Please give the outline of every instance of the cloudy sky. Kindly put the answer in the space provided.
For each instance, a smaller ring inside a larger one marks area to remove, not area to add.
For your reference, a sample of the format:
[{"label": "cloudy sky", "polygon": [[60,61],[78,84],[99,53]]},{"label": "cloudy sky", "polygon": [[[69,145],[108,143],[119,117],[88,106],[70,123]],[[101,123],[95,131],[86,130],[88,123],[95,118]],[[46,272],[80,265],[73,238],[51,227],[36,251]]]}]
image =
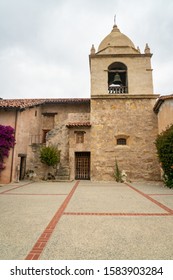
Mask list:
[{"label": "cloudy sky", "polygon": [[90,97],[90,79],[88,55],[92,44],[97,48],[102,39],[112,30],[114,14],[117,14],[117,24],[121,32],[127,35],[133,42],[143,53],[146,43],[148,43],[153,54],[152,61],[154,88],[154,92],[162,95],[173,93],[173,73],[172,69],[173,65],[173,0],[167,0],[67,0],[0,0],[0,97],[5,98],[69,98]]}]

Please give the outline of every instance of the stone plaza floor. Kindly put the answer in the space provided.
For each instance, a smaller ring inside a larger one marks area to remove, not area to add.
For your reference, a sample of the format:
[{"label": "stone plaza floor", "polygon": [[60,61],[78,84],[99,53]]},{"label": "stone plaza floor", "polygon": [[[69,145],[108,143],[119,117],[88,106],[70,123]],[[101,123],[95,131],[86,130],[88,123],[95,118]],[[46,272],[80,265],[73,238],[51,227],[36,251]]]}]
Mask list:
[{"label": "stone plaza floor", "polygon": [[169,189],[163,186],[162,182],[141,182],[125,183],[84,181],[64,182],[21,182],[20,183],[5,185],[0,188],[0,260],[30,260],[34,259],[47,260],[120,260],[124,259],[136,260],[173,260],[173,189]]}]

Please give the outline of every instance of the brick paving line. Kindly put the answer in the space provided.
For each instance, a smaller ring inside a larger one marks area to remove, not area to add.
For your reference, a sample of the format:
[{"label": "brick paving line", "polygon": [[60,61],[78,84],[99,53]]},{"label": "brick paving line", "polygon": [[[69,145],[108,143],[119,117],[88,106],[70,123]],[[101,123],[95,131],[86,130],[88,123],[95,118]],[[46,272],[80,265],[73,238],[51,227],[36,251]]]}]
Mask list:
[{"label": "brick paving line", "polygon": [[[122,185],[123,187],[127,187],[127,186],[131,188],[135,191],[136,191],[154,203],[158,206],[165,210],[168,213],[127,213],[123,212],[119,213],[113,213],[89,212],[64,212],[63,215],[67,215],[82,216],[82,215],[85,216],[133,216],[131,217],[140,216],[172,216],[173,214],[173,210],[167,207],[154,199],[153,199],[148,196],[152,195],[156,195],[154,194],[148,194],[148,195],[137,189],[127,183],[123,183]],[[114,186],[112,187],[116,187],[118,186]],[[168,195],[167,193],[166,195]],[[173,195],[172,193],[171,195]]]},{"label": "brick paving line", "polygon": [[[30,252],[25,259],[29,260],[33,259],[34,260],[39,259],[39,258],[49,239],[54,230],[54,229],[62,215],[85,215],[106,216],[169,216],[173,215],[173,210],[167,207],[161,203],[154,199],[149,196],[152,195],[159,195],[159,194],[146,194],[141,191],[140,191],[129,184],[126,183],[126,185],[143,196],[148,199],[155,204],[163,209],[169,213],[92,213],[64,212],[64,211],[68,204],[71,198],[79,183],[79,181],[77,181],[59,209],[58,210],[49,224],[39,238]],[[14,196],[14,193],[6,193],[15,189],[23,187],[29,184],[33,183],[34,182],[30,182],[19,186],[15,187],[9,190],[5,191],[1,193],[0,194],[13,194]],[[48,194],[22,194],[25,195],[50,195]],[[57,194],[52,194],[55,195],[59,195]],[[66,195],[68,194],[64,194],[62,195]],[[160,195],[164,195],[165,194],[161,194]]]},{"label": "brick paving line", "polygon": [[148,194],[148,196],[172,196],[173,194],[158,194],[154,193],[156,194]]},{"label": "brick paving line", "polygon": [[[158,206],[165,210],[168,213],[127,213],[123,212],[119,213],[111,213],[85,212],[64,212],[63,215],[67,215],[82,216],[82,215],[85,216],[133,216],[131,217],[140,216],[172,216],[173,214],[173,210],[164,205],[156,200],[149,197],[151,195],[158,195],[156,194],[146,194],[141,191],[140,191],[129,184],[127,183],[123,183],[122,186],[125,187],[129,187],[154,203]],[[118,186],[114,186],[112,187],[116,187]],[[165,195],[169,195],[171,194],[167,194]],[[165,194],[160,194],[163,195]],[[172,193],[171,195],[173,195]]]},{"label": "brick paving line", "polygon": [[170,208],[159,202],[151,197],[147,194],[146,194],[134,187],[128,183],[125,183],[127,186],[141,195],[156,205],[163,209],[170,214],[173,214],[173,210]]},{"label": "brick paving line", "polygon": [[57,224],[62,216],[64,211],[71,199],[80,181],[77,181],[68,195],[53,217],[46,228],[40,236],[31,250],[26,257],[25,260],[38,260],[42,252],[50,238]]},{"label": "brick paving line", "polygon": [[83,216],[81,215],[86,216],[134,216],[132,217],[141,216],[172,216],[173,214],[169,213],[123,213],[125,212],[119,213],[105,213],[89,212],[64,212],[63,215],[67,215],[71,216],[69,215],[76,216]]},{"label": "brick paving line", "polygon": [[0,192],[0,195],[5,194],[15,189],[17,189],[28,185],[33,183],[34,182],[29,182],[27,183],[26,183],[22,185],[14,187],[8,190],[6,190],[2,192]]},{"label": "brick paving line", "polygon": [[64,196],[69,194],[39,194],[35,193],[37,194],[31,193],[32,194],[26,193],[3,193],[3,195],[17,195],[21,196],[19,195],[26,196],[62,196],[60,195]]},{"label": "brick paving line", "polygon": [[88,184],[80,186],[81,190],[83,188],[87,188],[85,187],[90,188],[118,188],[127,187],[125,184],[121,183],[122,184],[117,186],[116,184],[114,185],[112,185],[106,186],[106,184],[104,185],[99,186],[101,185],[86,185]]}]

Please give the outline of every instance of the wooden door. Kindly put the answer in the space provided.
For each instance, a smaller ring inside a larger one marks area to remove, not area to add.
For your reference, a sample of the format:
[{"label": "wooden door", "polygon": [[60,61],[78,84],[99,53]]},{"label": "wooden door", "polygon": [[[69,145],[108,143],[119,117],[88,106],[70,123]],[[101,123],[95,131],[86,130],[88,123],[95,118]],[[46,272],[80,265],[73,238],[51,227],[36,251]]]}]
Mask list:
[{"label": "wooden door", "polygon": [[26,171],[26,156],[21,156],[20,159],[20,167],[19,180],[24,180]]},{"label": "wooden door", "polygon": [[75,155],[75,179],[85,180],[89,180],[90,178],[90,152],[76,152]]}]

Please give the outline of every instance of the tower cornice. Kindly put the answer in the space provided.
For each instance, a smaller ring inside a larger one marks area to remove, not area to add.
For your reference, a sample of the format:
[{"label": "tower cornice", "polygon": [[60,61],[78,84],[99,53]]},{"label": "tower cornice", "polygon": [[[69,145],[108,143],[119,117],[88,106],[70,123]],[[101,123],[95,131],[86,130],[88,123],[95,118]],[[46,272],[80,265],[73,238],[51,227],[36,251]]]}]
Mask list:
[{"label": "tower cornice", "polygon": [[99,58],[114,57],[136,57],[134,58],[139,57],[149,57],[151,58],[153,54],[152,53],[146,54],[101,54],[95,53],[97,54],[90,54],[89,57],[92,58]]}]

